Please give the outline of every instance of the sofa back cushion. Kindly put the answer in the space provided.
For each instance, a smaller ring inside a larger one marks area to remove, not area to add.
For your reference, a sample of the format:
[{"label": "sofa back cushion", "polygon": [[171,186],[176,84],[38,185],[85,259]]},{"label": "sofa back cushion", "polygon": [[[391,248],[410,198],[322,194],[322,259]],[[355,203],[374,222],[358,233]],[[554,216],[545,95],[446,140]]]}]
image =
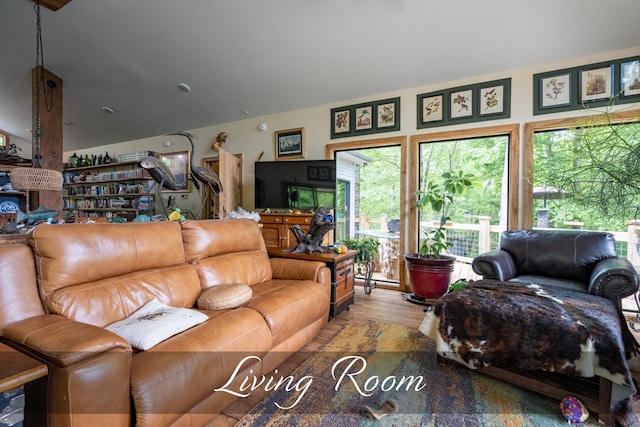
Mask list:
[{"label": "sofa back cushion", "polygon": [[587,283],[595,264],[603,259],[617,257],[614,238],[612,234],[605,232],[570,230],[512,230],[501,233],[500,248],[509,252],[515,263],[518,275],[536,275],[578,280]]},{"label": "sofa back cushion", "polygon": [[165,304],[177,307],[192,307],[201,291],[195,267],[186,263],[186,259],[180,225],[174,222],[159,222],[116,224],[87,224],[41,225],[35,228],[28,239],[35,256],[38,285],[45,307],[49,312],[62,315],[82,322],[103,326],[126,317],[154,298]]},{"label": "sofa back cushion", "polygon": [[199,277],[203,290],[219,284],[226,284],[243,283],[249,286],[266,281],[271,280],[272,276],[271,266],[262,235],[257,223],[251,219],[225,219],[221,220],[205,220],[199,221],[187,220],[181,222],[187,260],[198,268]]}]

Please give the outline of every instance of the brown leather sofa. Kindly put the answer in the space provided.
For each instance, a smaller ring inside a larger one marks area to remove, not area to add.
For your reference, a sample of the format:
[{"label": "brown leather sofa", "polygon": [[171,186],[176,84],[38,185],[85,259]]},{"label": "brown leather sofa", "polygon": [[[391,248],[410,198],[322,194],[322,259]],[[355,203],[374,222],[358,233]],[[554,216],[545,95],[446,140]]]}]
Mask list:
[{"label": "brown leather sofa", "polygon": [[[225,384],[241,361],[248,356],[234,385],[247,375],[250,379],[270,372],[314,337],[327,322],[330,303],[330,274],[324,263],[289,259],[269,259],[257,222],[246,219],[116,224],[39,225],[28,237],[29,245],[0,245],[0,339],[44,362],[49,368],[47,397],[48,425],[53,426],[204,426],[237,397],[225,391],[214,391]],[[125,318],[154,298],[167,305],[197,309],[197,300],[201,292],[215,285],[242,283],[250,285],[254,296],[239,308],[203,312],[209,319],[144,351],[134,350],[126,340],[106,329],[107,325]]]}]

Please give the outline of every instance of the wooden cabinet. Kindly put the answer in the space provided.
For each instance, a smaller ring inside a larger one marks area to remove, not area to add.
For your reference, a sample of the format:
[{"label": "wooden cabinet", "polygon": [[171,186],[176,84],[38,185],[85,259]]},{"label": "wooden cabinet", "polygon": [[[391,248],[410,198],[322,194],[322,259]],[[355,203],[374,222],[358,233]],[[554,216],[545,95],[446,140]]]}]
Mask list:
[{"label": "wooden cabinet", "polygon": [[64,171],[63,202],[64,211],[71,214],[75,217],[96,217],[115,216],[125,218],[130,221],[140,214],[152,215],[155,190],[149,193],[149,186],[153,181],[146,171],[137,166],[138,161],[130,161],[75,168],[69,168]]},{"label": "wooden cabinet", "polygon": [[355,257],[358,251],[350,250],[345,253],[339,254],[334,252],[314,253],[310,254],[306,253],[292,253],[293,248],[284,248],[268,248],[269,255],[273,257],[280,257],[324,262],[330,270],[331,274],[331,297],[329,318],[334,317],[344,310],[349,310],[349,305],[354,303],[354,277]]},{"label": "wooden cabinet", "polygon": [[[30,210],[29,191],[21,191],[14,189],[10,186],[10,175],[12,170],[19,166],[7,165],[0,165],[0,228],[9,222],[15,222],[17,214],[17,209],[27,212]],[[26,167],[30,167],[30,165],[26,165]]]},{"label": "wooden cabinet", "polygon": [[291,246],[295,246],[297,243],[295,236],[290,230],[291,227],[297,224],[305,231],[308,231],[314,214],[264,214],[260,214],[262,227],[262,232],[265,243],[268,248],[287,248]]}]

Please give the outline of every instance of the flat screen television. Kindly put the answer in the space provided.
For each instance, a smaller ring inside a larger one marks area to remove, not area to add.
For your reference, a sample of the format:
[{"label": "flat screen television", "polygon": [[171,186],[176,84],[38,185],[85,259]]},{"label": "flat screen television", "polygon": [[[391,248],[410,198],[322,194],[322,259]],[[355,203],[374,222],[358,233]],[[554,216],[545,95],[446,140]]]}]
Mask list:
[{"label": "flat screen television", "polygon": [[324,207],[334,210],[336,195],[336,160],[299,160],[297,161],[272,161],[255,163],[255,209],[298,209],[303,210]]}]

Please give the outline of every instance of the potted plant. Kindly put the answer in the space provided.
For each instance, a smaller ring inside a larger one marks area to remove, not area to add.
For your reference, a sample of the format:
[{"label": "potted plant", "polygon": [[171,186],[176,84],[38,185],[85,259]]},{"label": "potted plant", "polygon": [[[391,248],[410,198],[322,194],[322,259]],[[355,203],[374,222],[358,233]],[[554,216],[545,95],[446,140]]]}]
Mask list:
[{"label": "potted plant", "polygon": [[371,280],[375,267],[375,259],[380,245],[380,241],[374,238],[368,237],[360,237],[355,239],[346,239],[341,242],[349,248],[349,249],[358,251],[355,258],[356,270],[355,275],[364,279],[364,290],[367,295],[372,291]]},{"label": "potted plant", "polygon": [[409,298],[412,302],[429,303],[443,295],[448,291],[452,272],[456,258],[445,253],[452,244],[447,238],[445,226],[450,219],[449,215],[455,196],[463,194],[467,189],[475,184],[473,175],[462,171],[456,172],[446,172],[441,175],[442,181],[439,183],[432,181],[427,182],[424,190],[418,191],[414,194],[418,197],[417,206],[419,210],[429,207],[440,216],[436,226],[421,229],[425,237],[421,242],[418,253],[404,255],[409,275],[409,280],[413,293]]}]

